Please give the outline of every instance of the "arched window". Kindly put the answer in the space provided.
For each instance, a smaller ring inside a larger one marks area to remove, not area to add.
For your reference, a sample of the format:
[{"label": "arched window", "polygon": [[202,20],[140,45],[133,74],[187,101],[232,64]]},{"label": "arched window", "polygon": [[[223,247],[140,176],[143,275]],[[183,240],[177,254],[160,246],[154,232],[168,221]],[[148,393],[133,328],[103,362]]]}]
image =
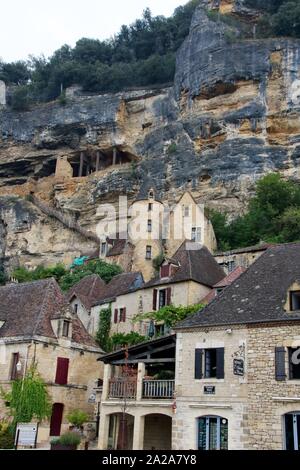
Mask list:
[{"label": "arched window", "polygon": [[285,434],[285,446],[286,450],[300,450],[300,411],[298,412],[293,412],[289,413],[284,416]]},{"label": "arched window", "polygon": [[228,420],[224,418],[217,416],[206,416],[198,418],[198,450],[228,450]]}]

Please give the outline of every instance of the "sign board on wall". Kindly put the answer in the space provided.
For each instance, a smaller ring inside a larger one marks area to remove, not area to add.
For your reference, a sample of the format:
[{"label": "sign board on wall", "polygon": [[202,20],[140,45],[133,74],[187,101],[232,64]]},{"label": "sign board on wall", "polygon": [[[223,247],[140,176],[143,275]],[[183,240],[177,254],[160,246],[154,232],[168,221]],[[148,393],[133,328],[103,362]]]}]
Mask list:
[{"label": "sign board on wall", "polygon": [[213,395],[215,394],[215,386],[204,386],[204,394]]},{"label": "sign board on wall", "polygon": [[16,428],[15,443],[16,446],[33,447],[37,446],[36,445],[37,434],[38,428],[38,424],[36,423],[19,423]]},{"label": "sign board on wall", "polygon": [[234,359],[233,364],[233,369],[234,375],[240,376],[244,376],[244,360],[242,359]]}]

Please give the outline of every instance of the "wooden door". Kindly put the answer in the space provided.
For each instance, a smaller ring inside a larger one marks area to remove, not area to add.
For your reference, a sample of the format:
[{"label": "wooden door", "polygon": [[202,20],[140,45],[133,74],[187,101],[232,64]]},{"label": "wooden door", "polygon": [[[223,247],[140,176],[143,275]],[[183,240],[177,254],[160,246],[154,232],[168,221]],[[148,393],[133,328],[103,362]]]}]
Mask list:
[{"label": "wooden door", "polygon": [[52,413],[50,425],[50,436],[60,436],[61,430],[62,419],[63,413],[64,405],[60,403],[54,403],[52,409]]}]

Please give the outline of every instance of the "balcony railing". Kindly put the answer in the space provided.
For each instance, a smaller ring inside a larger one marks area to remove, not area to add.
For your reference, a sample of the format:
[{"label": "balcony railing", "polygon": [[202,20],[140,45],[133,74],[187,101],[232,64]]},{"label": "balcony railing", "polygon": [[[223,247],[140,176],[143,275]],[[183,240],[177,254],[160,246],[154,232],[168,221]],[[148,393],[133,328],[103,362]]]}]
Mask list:
[{"label": "balcony railing", "polygon": [[143,393],[142,397],[147,399],[149,398],[154,399],[152,398],[163,399],[172,399],[174,395],[175,380],[149,380],[143,379]]},{"label": "balcony railing", "polygon": [[136,397],[137,384],[136,381],[123,380],[125,379],[123,378],[115,378],[110,380],[109,387],[109,398],[135,399]]}]

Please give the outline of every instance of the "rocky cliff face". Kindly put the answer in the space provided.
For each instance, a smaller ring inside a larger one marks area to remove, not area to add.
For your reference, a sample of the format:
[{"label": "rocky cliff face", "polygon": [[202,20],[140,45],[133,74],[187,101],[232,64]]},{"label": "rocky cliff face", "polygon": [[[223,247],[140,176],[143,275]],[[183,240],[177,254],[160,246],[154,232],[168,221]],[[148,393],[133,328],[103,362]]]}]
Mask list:
[{"label": "rocky cliff face", "polygon": [[[80,252],[95,247],[92,242],[69,230],[22,198],[31,192],[65,214],[72,214],[83,227],[95,231],[97,206],[103,202],[116,203],[119,195],[127,194],[130,199],[145,194],[150,186],[156,186],[157,196],[173,203],[185,190],[190,190],[196,198],[210,206],[237,214],[243,210],[253,190],[255,181],[267,172],[279,171],[284,175],[299,181],[300,137],[300,41],[287,39],[243,40],[238,30],[218,20],[216,15],[208,15],[206,8],[254,19],[256,14],[246,9],[242,0],[203,0],[203,6],[196,11],[191,26],[190,33],[178,53],[174,87],[156,90],[139,90],[112,95],[92,96],[81,95],[70,98],[65,106],[55,103],[42,105],[25,113],[16,113],[4,108],[0,112],[0,235],[0,257],[5,258],[8,267],[19,262],[67,261]],[[60,180],[54,177],[57,156],[67,155],[77,175],[80,152],[84,152],[87,162],[100,152],[104,165],[100,170],[87,176]],[[114,147],[117,151],[122,165],[110,165]],[[21,225],[22,233],[15,229]]]}]

